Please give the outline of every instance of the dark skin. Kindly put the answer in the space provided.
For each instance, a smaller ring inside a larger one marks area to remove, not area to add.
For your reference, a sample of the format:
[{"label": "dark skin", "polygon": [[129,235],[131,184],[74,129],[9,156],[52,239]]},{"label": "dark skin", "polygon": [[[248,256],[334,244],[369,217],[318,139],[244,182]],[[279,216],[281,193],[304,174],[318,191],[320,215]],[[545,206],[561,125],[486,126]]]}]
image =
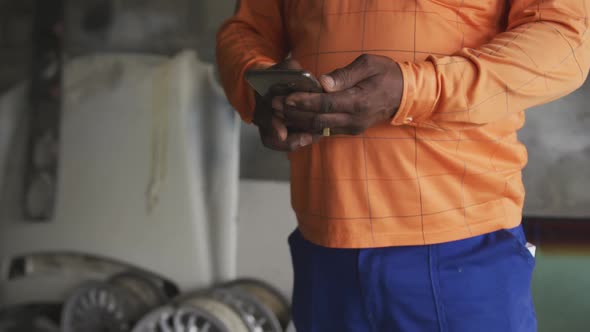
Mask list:
[{"label": "dark skin", "polygon": [[[253,120],[253,123],[258,126],[262,143],[268,148],[279,151],[291,152],[320,140],[320,136],[303,131],[288,130],[283,116],[272,109],[271,103],[273,97],[288,95],[288,92],[273,88],[267,96],[261,96],[256,93],[256,107]],[[268,69],[301,69],[300,64],[293,60],[287,60]]]},{"label": "dark skin", "polygon": [[[396,114],[401,101],[403,86],[401,70],[396,62],[387,57],[364,54],[347,66],[336,70],[319,78],[325,93],[312,93],[300,92],[289,94],[283,91],[273,90],[267,97],[257,96],[256,109],[253,122],[258,126],[262,142],[268,148],[280,151],[293,151],[319,141],[324,128],[330,128],[331,135],[359,135],[372,126],[390,120]],[[300,64],[293,60],[288,60],[270,68],[291,69],[301,69]]]},{"label": "dark skin", "polygon": [[381,56],[364,54],[359,57],[347,66],[336,70],[319,78],[325,93],[311,93],[301,92],[293,93],[287,96],[275,96],[272,100],[272,106],[278,119],[284,119],[283,124],[298,131],[313,135],[320,135],[324,128],[330,128],[331,135],[360,135],[367,129],[377,124],[390,121],[399,108],[403,89],[403,79],[399,65],[389,58]]}]

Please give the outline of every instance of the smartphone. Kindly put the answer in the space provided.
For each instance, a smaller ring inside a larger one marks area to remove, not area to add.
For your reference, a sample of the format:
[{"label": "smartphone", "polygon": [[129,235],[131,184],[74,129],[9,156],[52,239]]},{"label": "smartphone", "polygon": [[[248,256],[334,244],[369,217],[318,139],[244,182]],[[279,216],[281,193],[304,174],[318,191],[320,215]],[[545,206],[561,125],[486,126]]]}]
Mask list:
[{"label": "smartphone", "polygon": [[294,92],[322,92],[323,90],[318,80],[309,72],[302,70],[292,70],[272,69],[260,70],[248,70],[245,74],[246,80],[255,91],[262,96],[266,96],[270,91],[271,89],[281,91],[281,93],[286,94]]}]

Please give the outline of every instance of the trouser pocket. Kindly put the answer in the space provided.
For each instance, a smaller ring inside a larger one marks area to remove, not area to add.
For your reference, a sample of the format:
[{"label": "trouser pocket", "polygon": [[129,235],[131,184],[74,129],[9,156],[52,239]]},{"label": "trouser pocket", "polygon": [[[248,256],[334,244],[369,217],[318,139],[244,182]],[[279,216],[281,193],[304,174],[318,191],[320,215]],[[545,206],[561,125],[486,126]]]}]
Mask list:
[{"label": "trouser pocket", "polygon": [[536,251],[536,247],[532,244],[527,242],[526,237],[523,230],[522,225],[516,227],[511,229],[506,229],[503,231],[510,235],[510,236],[521,255],[523,255],[532,266],[534,267],[536,263],[535,255]]}]

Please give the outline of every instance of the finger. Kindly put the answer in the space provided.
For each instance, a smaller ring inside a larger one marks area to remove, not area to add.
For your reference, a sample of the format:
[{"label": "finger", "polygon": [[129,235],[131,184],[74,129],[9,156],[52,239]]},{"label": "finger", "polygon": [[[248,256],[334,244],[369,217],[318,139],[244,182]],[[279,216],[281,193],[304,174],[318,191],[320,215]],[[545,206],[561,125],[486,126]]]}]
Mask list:
[{"label": "finger", "polygon": [[292,133],[294,134],[290,134],[284,142],[287,151],[294,151],[298,149],[309,145],[313,143],[313,135],[309,133]]},{"label": "finger", "polygon": [[274,115],[284,121],[285,119],[283,109],[285,108],[283,107],[286,96],[276,96],[278,97],[274,97],[271,101],[271,106]]},{"label": "finger", "polygon": [[283,141],[287,138],[288,134],[287,128],[283,120],[273,115],[271,121],[271,127],[272,131],[273,139],[279,141]]},{"label": "finger", "polygon": [[330,128],[332,134],[347,134],[354,135],[362,132],[362,124],[357,121],[351,114],[345,113],[321,114],[306,112],[302,112],[294,110],[285,110],[284,112],[286,125],[298,130],[317,135],[322,135],[324,128]]},{"label": "finger", "polygon": [[346,90],[330,93],[311,93],[299,92],[289,95],[285,100],[283,108],[287,109],[294,109],[305,112],[324,113],[357,113],[366,107],[365,98],[358,87],[354,87]]},{"label": "finger", "polygon": [[375,61],[371,55],[363,54],[355,59],[352,63],[342,68],[337,69],[328,74],[321,76],[319,80],[325,91],[330,92],[340,91],[351,88],[360,82],[376,74],[377,74],[377,68],[371,64]]},{"label": "finger", "polygon": [[308,133],[293,133],[288,135],[286,139],[282,141],[272,140],[272,138],[268,136],[263,136],[263,142],[265,146],[271,149],[279,151],[291,152],[311,144],[318,141],[322,138]]},{"label": "finger", "polygon": [[275,96],[277,97],[273,97],[271,101],[271,106],[273,110],[278,111],[282,111],[284,110],[284,106],[287,98],[287,96]]},{"label": "finger", "polygon": [[279,111],[273,110],[273,115],[284,122],[285,122],[285,117],[283,112],[281,111]]}]

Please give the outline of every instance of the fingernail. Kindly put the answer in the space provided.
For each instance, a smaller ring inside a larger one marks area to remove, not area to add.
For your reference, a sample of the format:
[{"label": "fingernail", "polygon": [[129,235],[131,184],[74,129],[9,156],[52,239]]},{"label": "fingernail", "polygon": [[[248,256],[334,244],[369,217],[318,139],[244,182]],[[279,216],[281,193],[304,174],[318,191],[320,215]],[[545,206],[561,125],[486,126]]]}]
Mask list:
[{"label": "fingernail", "polygon": [[300,139],[300,146],[303,147],[308,145],[312,143],[312,137],[308,136],[302,136]]},{"label": "fingernail", "polygon": [[285,141],[288,135],[287,131],[281,130],[279,131],[278,132],[278,136],[281,142]]},{"label": "fingernail", "polygon": [[331,76],[327,75],[323,75],[322,74],[321,79],[325,86],[326,87],[331,89],[335,87],[335,83],[334,79]]},{"label": "fingernail", "polygon": [[296,103],[292,100],[287,100],[286,103],[286,105],[292,107],[296,107]]}]

